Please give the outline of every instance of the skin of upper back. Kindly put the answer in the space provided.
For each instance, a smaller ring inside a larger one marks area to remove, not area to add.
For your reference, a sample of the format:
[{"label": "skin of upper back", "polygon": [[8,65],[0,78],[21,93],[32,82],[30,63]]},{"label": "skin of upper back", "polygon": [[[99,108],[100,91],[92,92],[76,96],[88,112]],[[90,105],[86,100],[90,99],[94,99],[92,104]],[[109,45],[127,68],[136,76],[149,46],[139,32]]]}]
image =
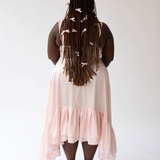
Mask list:
[{"label": "skin of upper back", "polygon": [[[107,68],[109,64],[114,58],[114,42],[113,35],[111,31],[106,23],[102,22],[102,31],[101,35],[102,39],[102,42],[100,47],[102,48],[102,58],[101,58]],[[60,40],[59,28],[58,27],[58,21],[53,27],[50,32],[48,38],[48,49],[47,47],[48,53],[48,58],[55,64],[56,64],[60,56],[59,50]]]}]

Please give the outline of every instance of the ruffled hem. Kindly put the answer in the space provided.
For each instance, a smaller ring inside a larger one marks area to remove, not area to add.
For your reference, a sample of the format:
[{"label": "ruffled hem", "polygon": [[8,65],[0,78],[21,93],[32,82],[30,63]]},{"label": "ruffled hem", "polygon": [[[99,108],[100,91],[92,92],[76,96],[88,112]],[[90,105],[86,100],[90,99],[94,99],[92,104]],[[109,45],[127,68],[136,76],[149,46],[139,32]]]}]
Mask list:
[{"label": "ruffled hem", "polygon": [[83,109],[83,108],[61,107],[62,108],[57,108],[53,117],[51,117],[46,128],[44,129],[41,143],[40,152],[40,160],[55,160],[56,156],[61,156],[60,147],[60,145],[64,145],[64,141],[68,140],[69,143],[74,143],[79,140],[82,142],[87,140],[89,145],[94,145],[98,144],[98,158],[101,160],[114,160],[116,157],[116,151],[117,153],[115,134],[113,129],[105,116],[99,111],[98,111],[88,108]]}]

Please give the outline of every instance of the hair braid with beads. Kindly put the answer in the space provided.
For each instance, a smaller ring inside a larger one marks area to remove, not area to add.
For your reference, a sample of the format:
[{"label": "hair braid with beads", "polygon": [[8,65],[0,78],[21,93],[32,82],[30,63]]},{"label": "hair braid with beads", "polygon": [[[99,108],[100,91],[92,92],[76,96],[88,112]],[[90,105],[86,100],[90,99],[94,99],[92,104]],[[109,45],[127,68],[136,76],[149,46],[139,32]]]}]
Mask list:
[{"label": "hair braid with beads", "polygon": [[[96,15],[96,8],[94,0],[70,0],[70,3],[66,3],[68,4],[68,6],[64,20],[62,22],[60,29],[60,38],[62,41],[62,36],[64,36],[64,46],[62,62],[65,58],[65,64],[63,69],[64,69],[63,73],[65,72],[67,77],[68,74],[69,76],[69,82],[73,81],[73,84],[77,86],[82,86],[88,82],[90,83],[90,79],[93,79],[93,75],[97,75],[93,68],[93,64],[97,63],[96,64],[96,72],[99,68],[99,47],[101,44],[101,38],[99,32],[99,26],[101,30],[101,24],[98,19]],[[60,45],[61,47],[62,43],[60,40]]]}]

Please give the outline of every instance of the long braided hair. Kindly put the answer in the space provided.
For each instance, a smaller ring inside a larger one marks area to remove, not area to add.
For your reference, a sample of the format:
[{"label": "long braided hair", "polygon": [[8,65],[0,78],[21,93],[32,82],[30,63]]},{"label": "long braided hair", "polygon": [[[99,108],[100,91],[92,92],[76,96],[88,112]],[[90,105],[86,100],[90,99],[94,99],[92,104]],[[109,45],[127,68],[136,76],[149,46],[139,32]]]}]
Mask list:
[{"label": "long braided hair", "polygon": [[[63,69],[64,69],[63,73],[65,72],[67,77],[68,74],[69,76],[69,82],[73,81],[73,85],[80,86],[88,85],[87,84],[88,81],[90,84],[90,79],[93,79],[93,75],[97,75],[93,68],[93,65],[96,64],[96,72],[99,68],[99,47],[101,44],[100,29],[101,31],[101,24],[98,19],[96,15],[97,15],[96,6],[94,0],[70,0],[70,3],[66,3],[68,4],[68,6],[65,17],[62,22],[60,29],[60,40],[61,38],[59,49],[60,51],[62,46],[63,47],[63,54],[62,63],[65,58],[65,64]],[[64,44],[62,45],[62,37],[63,35]]]}]

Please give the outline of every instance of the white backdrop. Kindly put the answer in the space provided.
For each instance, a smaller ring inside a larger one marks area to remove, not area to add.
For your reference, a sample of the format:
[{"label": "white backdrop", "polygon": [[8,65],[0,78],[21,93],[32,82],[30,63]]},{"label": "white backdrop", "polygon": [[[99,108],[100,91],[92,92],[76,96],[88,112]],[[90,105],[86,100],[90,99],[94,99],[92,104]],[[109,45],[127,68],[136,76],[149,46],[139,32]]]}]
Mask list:
[{"label": "white backdrop", "polygon": [[[160,160],[160,126],[159,128],[160,114],[160,70],[159,72],[160,64],[159,62],[160,58],[159,48],[160,44],[160,23],[159,19],[160,15],[160,0],[96,0],[98,14],[99,20],[105,22],[110,28],[113,34],[115,43],[115,56],[108,69],[110,77],[112,105],[112,120],[117,142],[117,160]],[[47,45],[48,35],[52,27],[58,20],[63,19],[67,8],[65,4],[67,0],[45,0],[47,1],[37,0],[28,1],[26,0],[0,0],[0,153],[1,159],[10,160],[39,160],[39,152],[44,124],[49,85],[50,74],[54,67],[53,63],[47,58]],[[81,143],[79,142],[76,158],[78,160],[83,160],[83,155]],[[62,147],[61,148],[62,156],[55,159],[59,160],[66,159]],[[97,151],[93,160],[98,160],[98,155]]]}]

